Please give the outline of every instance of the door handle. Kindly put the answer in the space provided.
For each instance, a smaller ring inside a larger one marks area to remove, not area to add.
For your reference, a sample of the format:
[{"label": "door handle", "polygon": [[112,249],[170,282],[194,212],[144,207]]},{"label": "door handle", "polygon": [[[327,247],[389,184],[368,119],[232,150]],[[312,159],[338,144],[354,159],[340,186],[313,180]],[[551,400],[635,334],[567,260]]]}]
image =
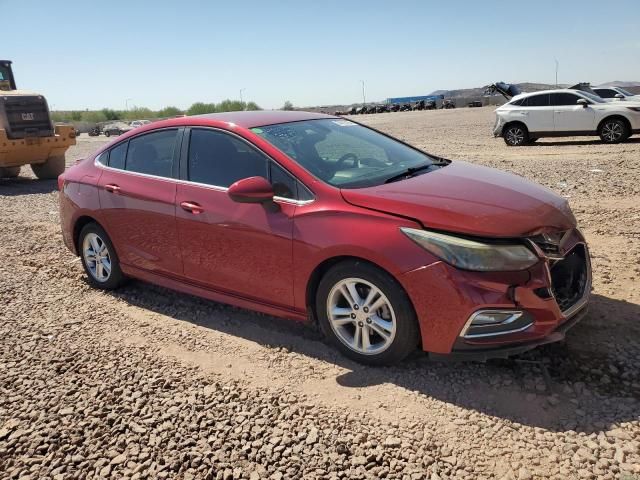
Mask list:
[{"label": "door handle", "polygon": [[201,213],[205,211],[204,210],[198,203],[185,201],[180,203],[181,208],[184,210],[196,215]]},{"label": "door handle", "polygon": [[106,191],[117,194],[120,193],[121,189],[118,185],[112,184],[106,184],[104,187]]}]

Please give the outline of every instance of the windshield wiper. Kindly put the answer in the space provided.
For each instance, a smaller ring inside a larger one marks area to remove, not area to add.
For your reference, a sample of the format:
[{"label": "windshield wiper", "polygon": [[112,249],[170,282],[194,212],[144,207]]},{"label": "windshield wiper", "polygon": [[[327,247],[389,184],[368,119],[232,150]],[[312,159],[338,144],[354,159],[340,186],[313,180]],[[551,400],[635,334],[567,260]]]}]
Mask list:
[{"label": "windshield wiper", "polygon": [[435,167],[444,166],[449,163],[445,161],[436,161],[434,162],[425,164],[414,167],[409,167],[400,173],[393,176],[385,180],[385,184],[413,177],[419,172]]}]

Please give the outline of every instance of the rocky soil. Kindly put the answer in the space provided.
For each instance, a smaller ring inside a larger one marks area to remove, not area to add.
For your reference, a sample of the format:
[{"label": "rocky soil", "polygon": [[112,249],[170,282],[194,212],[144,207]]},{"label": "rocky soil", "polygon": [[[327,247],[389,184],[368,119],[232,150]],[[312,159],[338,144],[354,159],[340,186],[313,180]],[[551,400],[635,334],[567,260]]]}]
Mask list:
[{"label": "rocky soil", "polygon": [[[292,479],[334,478],[459,479],[640,479],[640,138],[615,146],[604,146],[591,139],[540,140],[534,147],[510,148],[490,136],[492,110],[480,109],[379,114],[358,118],[434,153],[509,170],[539,182],[568,197],[589,242],[594,264],[594,294],[589,316],[572,330],[566,343],[540,349],[519,358],[482,364],[436,362],[419,353],[397,367],[375,369],[359,366],[340,356],[307,327],[135,282],[112,294],[93,290],[85,283],[80,263],[64,248],[59,230],[55,181],[38,182],[25,167],[19,179],[0,181],[0,478],[17,479],[125,478]],[[69,164],[93,151],[105,139],[82,136],[68,156]]]}]

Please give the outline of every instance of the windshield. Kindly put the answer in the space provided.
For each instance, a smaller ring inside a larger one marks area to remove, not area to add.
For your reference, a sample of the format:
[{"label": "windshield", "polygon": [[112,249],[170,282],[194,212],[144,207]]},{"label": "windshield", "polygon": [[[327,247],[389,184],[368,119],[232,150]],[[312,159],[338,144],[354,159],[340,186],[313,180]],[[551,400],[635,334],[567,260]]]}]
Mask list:
[{"label": "windshield", "polygon": [[579,93],[595,103],[606,103],[602,98],[598,96],[582,90],[580,90]]},{"label": "windshield", "polygon": [[624,95],[627,96],[632,96],[635,95],[626,90],[622,88],[618,87],[618,91]]},{"label": "windshield", "polygon": [[[437,160],[419,151],[368,128],[344,119],[321,119],[264,126],[250,129],[296,161],[310,173],[331,185],[341,188],[355,188],[379,185],[391,178],[416,167],[426,167],[438,164]],[[424,172],[430,171],[427,167]]]}]

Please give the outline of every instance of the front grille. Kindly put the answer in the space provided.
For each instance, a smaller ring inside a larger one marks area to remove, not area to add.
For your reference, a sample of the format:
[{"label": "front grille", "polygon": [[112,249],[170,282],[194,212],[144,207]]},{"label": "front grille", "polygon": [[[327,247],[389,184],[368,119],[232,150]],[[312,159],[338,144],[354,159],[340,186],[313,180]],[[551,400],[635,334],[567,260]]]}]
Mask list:
[{"label": "front grille", "polygon": [[7,133],[9,138],[42,137],[53,135],[53,129],[45,99],[40,96],[25,96],[15,97],[7,96],[0,99],[0,108],[4,107],[7,120]]},{"label": "front grille", "polygon": [[583,245],[579,244],[568,254],[562,259],[551,263],[550,268],[551,280],[552,284],[551,288],[557,303],[561,311],[565,312],[580,301],[585,294],[589,281],[588,265],[586,255],[586,251]]},{"label": "front grille", "polygon": [[555,232],[557,233],[542,235],[538,235],[533,237],[529,237],[530,240],[535,243],[538,248],[546,255],[552,257],[561,256],[561,252],[560,247],[562,240],[568,232]]}]

